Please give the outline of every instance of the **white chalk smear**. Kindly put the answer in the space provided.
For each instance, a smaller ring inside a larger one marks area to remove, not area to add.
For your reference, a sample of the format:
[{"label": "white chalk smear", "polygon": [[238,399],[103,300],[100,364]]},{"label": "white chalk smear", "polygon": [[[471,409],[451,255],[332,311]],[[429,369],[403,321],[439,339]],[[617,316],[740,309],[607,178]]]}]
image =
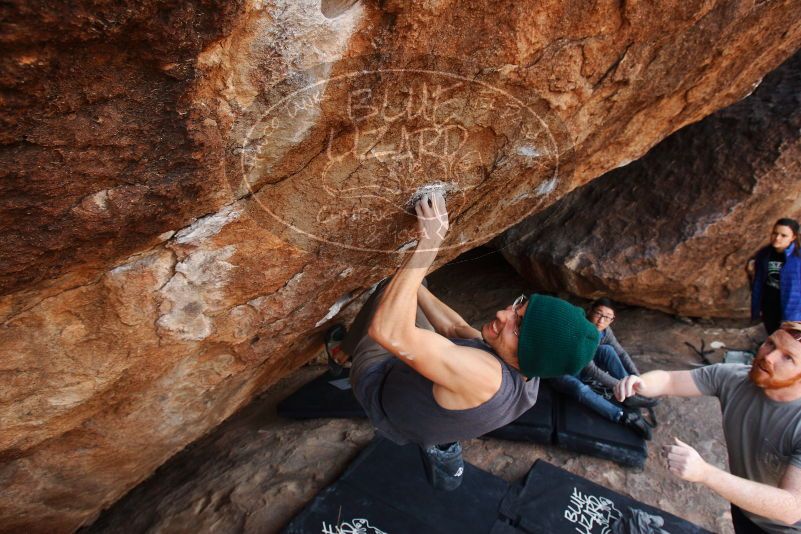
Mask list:
[{"label": "white chalk smear", "polygon": [[336,301],[329,309],[326,315],[320,320],[315,324],[315,328],[323,324],[327,321],[335,316],[342,308],[346,304],[353,298],[351,292],[347,292]]},{"label": "white chalk smear", "polygon": [[174,236],[176,232],[174,231],[166,231],[158,236],[158,241],[161,242],[166,241],[170,239]]},{"label": "white chalk smear", "polygon": [[517,152],[520,155],[528,157],[537,157],[541,155],[539,151],[536,148],[529,145],[526,145],[518,147]]},{"label": "white chalk smear", "polygon": [[98,208],[103,210],[107,209],[108,201],[108,190],[102,190],[91,196],[91,199],[95,204]]},{"label": "white chalk smear", "polygon": [[404,252],[413,248],[417,246],[418,242],[417,240],[413,240],[406,243],[397,249],[396,248],[396,252]]},{"label": "white chalk smear", "polygon": [[199,241],[217,234],[225,226],[239,217],[240,211],[232,205],[224,206],[219,212],[198,219],[189,226],[179,231],[175,235],[175,242],[183,244]]},{"label": "white chalk smear", "polygon": [[558,181],[556,178],[551,178],[538,186],[536,190],[536,194],[540,196],[547,195],[554,191],[557,185]]}]

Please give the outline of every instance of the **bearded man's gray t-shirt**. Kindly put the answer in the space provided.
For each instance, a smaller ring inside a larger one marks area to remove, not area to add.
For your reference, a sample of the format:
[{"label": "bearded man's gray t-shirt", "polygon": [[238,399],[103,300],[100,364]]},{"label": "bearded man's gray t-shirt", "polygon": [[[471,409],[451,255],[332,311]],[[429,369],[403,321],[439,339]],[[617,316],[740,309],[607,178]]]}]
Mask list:
[{"label": "bearded man's gray t-shirt", "polygon": [[[702,394],[719,397],[721,406],[724,434],[728,451],[730,472],[734,475],[778,488],[788,464],[801,469],[801,399],[788,402],[771,401],[749,378],[750,366],[739,364],[716,364],[692,370],[691,375]],[[780,523],[742,510],[750,519],[766,532],[780,534],[801,532],[801,521],[791,525]]]}]

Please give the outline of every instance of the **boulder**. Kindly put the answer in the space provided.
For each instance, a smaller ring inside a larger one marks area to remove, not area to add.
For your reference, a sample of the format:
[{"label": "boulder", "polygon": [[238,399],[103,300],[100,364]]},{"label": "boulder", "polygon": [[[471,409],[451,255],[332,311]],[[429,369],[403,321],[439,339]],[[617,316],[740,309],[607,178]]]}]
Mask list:
[{"label": "boulder", "polygon": [[612,2],[584,6],[559,2],[429,2],[415,7],[403,2],[347,2],[322,14],[318,1],[141,1],[133,8],[102,0],[57,6],[17,1],[4,5],[0,85],[2,100],[0,248],[0,421],[0,530],[69,532],[84,524],[169,458],[307,359],[319,348],[320,332],[371,285],[394,271],[416,238],[408,201],[425,185],[447,190],[452,228],[439,262],[488,240],[606,171],[638,157],[671,132],[738,100],[801,45],[801,6],[790,0],[750,4],[673,1],[659,6]]},{"label": "boulder", "polygon": [[749,317],[750,294],[744,264],[760,247],[766,245],[774,222],[781,217],[801,217],[801,52],[765,77],[760,86],[747,98],[673,134],[636,162],[612,171],[582,187],[507,232],[498,241],[506,258],[535,286],[548,291],[567,291],[590,299],[606,295],[618,301],[695,317]]}]

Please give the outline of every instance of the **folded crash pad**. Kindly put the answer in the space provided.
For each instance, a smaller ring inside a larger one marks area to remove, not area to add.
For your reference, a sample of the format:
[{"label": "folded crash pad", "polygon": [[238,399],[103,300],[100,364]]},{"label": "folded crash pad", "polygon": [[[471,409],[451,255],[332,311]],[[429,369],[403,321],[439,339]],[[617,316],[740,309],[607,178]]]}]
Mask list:
[{"label": "folded crash pad", "polygon": [[353,462],[339,480],[324,490],[295,517],[285,529],[287,533],[321,532],[325,534],[339,534],[347,532],[362,532],[369,534],[404,532],[447,533],[488,533],[498,518],[498,508],[509,487],[504,480],[466,463],[463,483],[456,490],[448,492],[433,489],[426,480],[418,447],[414,445],[399,446],[377,437]]},{"label": "folded crash pad", "polygon": [[536,404],[514,421],[489,433],[488,436],[501,439],[532,442],[547,444],[553,443],[555,438],[554,410],[557,393],[545,382],[541,381]]},{"label": "folded crash pad", "polygon": [[561,395],[555,411],[556,427],[555,443],[562,448],[611,460],[626,466],[643,467],[647,458],[647,446],[645,440],[628,427],[608,420],[568,396]]},{"label": "folded crash pad", "polygon": [[[672,534],[702,534],[708,531],[678,517],[618,493],[538,459],[526,476],[522,486],[513,486],[503,500],[499,509],[499,520],[492,532],[496,534],[514,533],[539,534],[573,534],[577,532],[587,534],[610,534],[620,531],[614,525],[622,519],[626,520],[633,514],[646,517],[658,524],[664,532]],[[660,532],[658,529],[647,532]]]},{"label": "folded crash pad", "polygon": [[[557,445],[573,451],[609,459],[627,466],[643,466],[647,456],[647,449],[645,441],[628,428],[609,421],[570,398],[552,389],[545,381],[540,384],[537,403],[515,421],[488,434],[495,438]],[[339,377],[333,377],[327,372],[301,387],[278,405],[277,410],[279,416],[297,419],[320,418],[366,418],[364,411],[353,395],[348,379],[348,369]]]},{"label": "folded crash pad", "polygon": [[611,460],[626,466],[642,467],[647,459],[647,448],[645,440],[626,427],[610,421],[571,398],[551,388],[546,381],[540,387],[537,403],[513,422],[490,433],[489,436],[504,439],[533,442],[546,444],[551,443],[572,451],[592,455]]},{"label": "folded crash pad", "polygon": [[295,419],[328,418],[365,418],[366,414],[354,396],[349,381],[349,369],[345,369],[339,377],[332,377],[328,371],[303,386],[278,404],[277,410],[278,416]]}]

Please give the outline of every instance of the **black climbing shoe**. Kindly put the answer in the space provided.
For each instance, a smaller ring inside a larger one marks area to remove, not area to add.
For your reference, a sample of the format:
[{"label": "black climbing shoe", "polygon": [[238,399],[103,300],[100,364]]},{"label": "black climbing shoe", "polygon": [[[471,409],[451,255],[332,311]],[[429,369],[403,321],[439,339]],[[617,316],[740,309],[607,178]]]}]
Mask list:
[{"label": "black climbing shoe", "polygon": [[655,428],[658,426],[658,422],[653,407],[647,407],[645,409],[649,417],[644,418],[646,422],[651,428]]},{"label": "black climbing shoe", "polygon": [[458,441],[448,445],[433,446],[419,449],[428,481],[436,490],[451,491],[459,487],[463,479],[464,465],[461,446]]},{"label": "black climbing shoe", "polygon": [[626,398],[622,403],[625,406],[629,408],[651,408],[657,405],[660,399],[646,397],[639,395],[634,395]]},{"label": "black climbing shoe", "polygon": [[625,411],[619,422],[625,426],[630,428],[641,437],[647,440],[652,440],[652,435],[651,428],[639,412],[635,411]]},{"label": "black climbing shoe", "polygon": [[326,351],[328,359],[328,364],[329,374],[333,377],[338,377],[344,372],[344,363],[347,359],[346,355],[341,349],[341,344],[345,337],[347,332],[344,326],[340,324],[336,324],[327,331],[324,338]]}]

